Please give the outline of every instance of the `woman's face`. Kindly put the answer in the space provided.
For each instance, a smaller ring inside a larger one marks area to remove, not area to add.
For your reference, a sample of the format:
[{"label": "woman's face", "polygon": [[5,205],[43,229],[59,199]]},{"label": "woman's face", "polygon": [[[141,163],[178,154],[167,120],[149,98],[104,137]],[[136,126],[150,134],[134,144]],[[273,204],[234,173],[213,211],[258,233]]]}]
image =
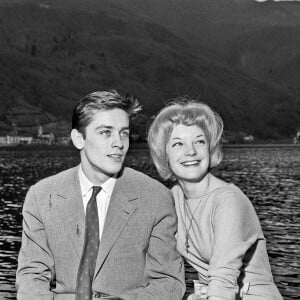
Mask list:
[{"label": "woman's face", "polygon": [[180,124],[174,127],[166,147],[166,152],[170,168],[175,177],[180,181],[199,182],[208,173],[210,159],[208,142],[203,130],[196,125],[188,126]]}]

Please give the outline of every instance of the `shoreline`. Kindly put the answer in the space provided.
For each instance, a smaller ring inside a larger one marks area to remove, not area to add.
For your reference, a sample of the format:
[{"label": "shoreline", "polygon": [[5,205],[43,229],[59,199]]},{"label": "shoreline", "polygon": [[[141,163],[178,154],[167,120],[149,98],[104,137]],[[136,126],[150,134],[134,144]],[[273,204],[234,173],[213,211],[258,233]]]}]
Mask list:
[{"label": "shoreline", "polygon": [[[300,148],[300,143],[295,144],[291,143],[277,142],[278,143],[248,143],[240,144],[236,143],[228,144],[223,144],[222,147],[223,149],[232,148]],[[146,143],[131,143],[130,150],[133,150],[144,149],[148,148],[148,144]]]},{"label": "shoreline", "polygon": [[[11,150],[70,150],[77,151],[73,145],[42,145],[0,145],[0,151]],[[300,148],[300,143],[295,143],[297,144],[291,143],[278,142],[276,143],[252,143],[234,144],[236,143],[228,144],[223,144],[222,147],[223,149],[230,148]],[[148,148],[148,144],[144,142],[131,142],[129,150],[136,150],[143,149],[143,150]]]}]

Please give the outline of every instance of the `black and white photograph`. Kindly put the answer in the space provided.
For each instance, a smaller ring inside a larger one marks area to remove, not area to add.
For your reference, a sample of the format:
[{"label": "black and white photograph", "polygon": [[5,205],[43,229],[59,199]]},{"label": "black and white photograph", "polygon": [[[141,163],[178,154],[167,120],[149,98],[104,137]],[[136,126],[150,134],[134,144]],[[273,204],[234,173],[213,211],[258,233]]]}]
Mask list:
[{"label": "black and white photograph", "polygon": [[95,300],[99,299],[144,300],[292,300],[300,299],[300,0],[0,0],[0,300]]}]

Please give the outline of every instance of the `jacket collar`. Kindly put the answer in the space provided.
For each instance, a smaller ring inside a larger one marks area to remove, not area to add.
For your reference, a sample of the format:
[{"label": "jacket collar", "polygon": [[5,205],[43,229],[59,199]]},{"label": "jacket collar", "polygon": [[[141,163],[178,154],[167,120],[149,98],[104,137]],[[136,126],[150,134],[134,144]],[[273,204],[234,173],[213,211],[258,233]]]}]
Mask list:
[{"label": "jacket collar", "polygon": [[[96,265],[95,276],[103,264],[105,258],[121,233],[124,227],[135,210],[137,205],[137,198],[131,176],[128,173],[128,171],[125,167],[120,173],[117,178],[111,197],[105,221],[103,232],[100,243],[98,257]],[[64,222],[66,230],[70,233],[75,248],[80,259],[84,244],[85,222],[85,216],[79,180],[79,165],[77,167],[70,169],[62,181],[61,181],[56,193],[61,216]]]}]

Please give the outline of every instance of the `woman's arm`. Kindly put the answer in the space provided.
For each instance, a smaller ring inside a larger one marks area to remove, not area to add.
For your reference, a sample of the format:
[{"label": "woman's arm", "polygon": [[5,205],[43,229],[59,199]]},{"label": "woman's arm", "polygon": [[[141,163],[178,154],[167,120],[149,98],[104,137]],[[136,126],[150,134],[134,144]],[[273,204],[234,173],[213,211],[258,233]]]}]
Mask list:
[{"label": "woman's arm", "polygon": [[212,215],[212,222],[214,238],[212,256],[209,263],[208,278],[209,276],[208,295],[208,300],[234,300],[239,291],[237,280],[239,276],[243,258],[248,249],[260,239],[264,239],[261,229],[258,218],[250,201],[238,188],[230,189],[221,193],[216,201],[218,202]]}]

